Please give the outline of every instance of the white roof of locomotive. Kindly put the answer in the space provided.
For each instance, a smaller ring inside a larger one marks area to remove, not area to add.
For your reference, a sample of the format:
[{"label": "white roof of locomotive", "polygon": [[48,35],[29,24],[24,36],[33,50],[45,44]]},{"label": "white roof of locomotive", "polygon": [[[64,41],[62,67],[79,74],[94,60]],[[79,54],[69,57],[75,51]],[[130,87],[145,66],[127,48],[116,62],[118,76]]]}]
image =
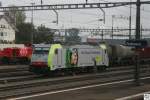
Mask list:
[{"label": "white roof of locomotive", "polygon": [[50,44],[33,44],[33,47],[50,47]]}]

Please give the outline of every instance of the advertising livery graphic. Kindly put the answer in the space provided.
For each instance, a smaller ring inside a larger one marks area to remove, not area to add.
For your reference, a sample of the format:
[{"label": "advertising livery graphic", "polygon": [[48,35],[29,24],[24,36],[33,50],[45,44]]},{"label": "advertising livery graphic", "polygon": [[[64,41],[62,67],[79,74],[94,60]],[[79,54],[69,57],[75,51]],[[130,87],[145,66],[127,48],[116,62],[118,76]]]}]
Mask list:
[{"label": "advertising livery graphic", "polygon": [[67,66],[69,67],[77,65],[78,61],[78,52],[76,48],[72,49],[67,49],[66,58],[67,61],[66,62]]},{"label": "advertising livery graphic", "polygon": [[71,65],[77,65],[78,61],[78,53],[77,49],[74,48],[72,51],[71,60]]}]

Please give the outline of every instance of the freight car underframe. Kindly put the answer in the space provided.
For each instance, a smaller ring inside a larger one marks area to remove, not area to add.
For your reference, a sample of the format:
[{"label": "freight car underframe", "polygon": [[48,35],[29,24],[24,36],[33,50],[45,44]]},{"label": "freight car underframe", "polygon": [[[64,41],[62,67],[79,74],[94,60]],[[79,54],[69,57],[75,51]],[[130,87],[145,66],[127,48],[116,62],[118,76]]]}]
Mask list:
[{"label": "freight car underframe", "polygon": [[3,65],[4,64],[29,64],[30,63],[30,59],[26,57],[3,57],[0,59]]},{"label": "freight car underframe", "polygon": [[[122,57],[118,58],[120,57],[116,58],[111,58],[109,59],[110,63],[110,65],[111,67],[122,66],[134,65],[135,63],[135,59],[133,55],[132,57],[120,58]],[[140,62],[138,63],[143,64],[150,64],[150,58],[141,58],[139,57]]]},{"label": "freight car underframe", "polygon": [[134,57],[128,57],[124,58],[118,57],[119,58],[115,57],[117,58],[114,57],[113,59],[113,57],[109,59],[110,63],[110,66],[121,66],[125,65],[123,66],[128,65],[126,66],[134,64]]},{"label": "freight car underframe", "polygon": [[67,74],[71,75],[69,74],[74,75],[72,74],[86,73],[99,72],[106,71],[107,67],[105,66],[89,66],[79,67],[75,67],[61,68],[54,70],[50,71],[49,67],[45,66],[38,66],[30,65],[29,67],[29,71],[34,72],[38,74],[44,74],[48,75],[57,74],[62,74],[60,75],[64,74],[62,75],[66,74],[69,75]]}]

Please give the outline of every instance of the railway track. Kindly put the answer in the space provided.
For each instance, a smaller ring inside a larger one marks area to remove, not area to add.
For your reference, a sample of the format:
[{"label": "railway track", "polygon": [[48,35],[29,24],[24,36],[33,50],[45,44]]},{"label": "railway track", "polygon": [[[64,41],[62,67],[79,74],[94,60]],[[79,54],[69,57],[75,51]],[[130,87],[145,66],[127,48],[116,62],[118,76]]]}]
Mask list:
[{"label": "railway track", "polygon": [[[0,76],[1,80],[0,78],[0,83],[2,84],[15,82],[26,81],[31,81],[29,80],[33,81],[31,80],[44,79],[55,78],[55,76],[51,77],[48,77],[44,76],[43,78],[43,75],[36,75],[33,73],[28,71],[28,67],[26,65],[25,69],[24,67],[18,68],[15,69],[15,68],[8,69],[9,71],[7,73],[7,69],[2,69],[2,70],[6,70],[5,71],[1,71]],[[133,69],[133,67],[131,66],[126,67],[122,66],[123,67],[119,67],[109,68],[108,67],[107,72],[116,71],[126,70]],[[63,77],[65,76],[61,76],[59,77]]]},{"label": "railway track", "polygon": [[[102,73],[80,75],[74,76],[66,76],[49,78],[37,77],[37,79],[31,76],[31,77],[29,80],[25,77],[18,77],[18,79],[12,78],[7,78],[7,83],[1,83],[0,86],[0,99],[8,98],[17,96],[34,94],[37,93],[50,91],[62,89],[66,88],[70,88],[82,86],[93,84],[102,83],[112,82],[115,81],[128,79],[132,79],[134,75],[134,71],[133,66],[128,66],[130,67],[124,67],[110,68],[106,71]],[[147,64],[146,66],[142,66],[141,73],[141,77],[145,77],[150,75],[150,69]],[[22,81],[18,81],[21,79],[22,79]]]},{"label": "railway track", "polygon": [[0,66],[0,73],[13,72],[21,71],[25,71],[26,70],[27,72],[28,68],[28,65],[7,65],[3,66]]},{"label": "railway track", "polygon": [[[17,80],[15,79],[19,79],[20,76],[20,78],[23,77],[28,76],[26,77],[30,76],[34,76],[35,74],[36,73],[29,72],[29,67],[30,66],[26,65],[21,66],[23,65],[18,65],[16,66],[4,66],[0,67],[0,78],[3,79],[1,78],[6,79],[12,79],[10,80],[14,79]],[[121,66],[123,67],[110,68],[109,67],[107,71],[113,71],[118,70],[131,69],[130,65],[129,67],[127,67]]]},{"label": "railway track", "polygon": [[[42,77],[42,75],[36,75],[33,73],[28,71],[28,66],[23,66],[19,67],[20,66],[16,67],[8,68],[7,67],[3,69],[0,69],[0,79],[1,77],[0,82],[3,83],[5,82],[2,80],[6,80],[6,82],[16,82],[21,80],[23,81],[28,80],[29,77],[29,80],[35,80],[34,79],[39,78],[55,78],[53,77]],[[106,72],[119,71],[123,70],[127,70],[134,69],[134,67],[132,66],[122,66],[118,67],[112,67],[108,68]],[[141,67],[146,68],[150,65],[145,65]],[[88,74],[86,73],[81,73],[84,74]],[[32,79],[32,76],[34,78]],[[100,72],[103,73],[105,72]],[[64,77],[63,75],[62,77]]]}]

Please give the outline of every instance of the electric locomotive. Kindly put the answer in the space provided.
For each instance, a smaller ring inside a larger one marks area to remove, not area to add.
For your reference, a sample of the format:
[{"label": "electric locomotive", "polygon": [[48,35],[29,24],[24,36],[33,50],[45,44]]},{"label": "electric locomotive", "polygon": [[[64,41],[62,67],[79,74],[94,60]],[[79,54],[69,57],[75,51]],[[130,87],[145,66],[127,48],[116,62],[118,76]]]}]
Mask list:
[{"label": "electric locomotive", "polygon": [[106,46],[103,44],[98,44],[94,45],[84,44],[68,45],[54,44],[50,44],[48,45],[35,45],[33,48],[33,52],[30,65],[30,71],[46,73],[46,72],[63,71],[75,71],[82,70],[86,71],[93,70],[95,67],[96,65],[96,69],[100,70],[102,67],[102,69],[106,68],[109,64],[108,56]]}]

